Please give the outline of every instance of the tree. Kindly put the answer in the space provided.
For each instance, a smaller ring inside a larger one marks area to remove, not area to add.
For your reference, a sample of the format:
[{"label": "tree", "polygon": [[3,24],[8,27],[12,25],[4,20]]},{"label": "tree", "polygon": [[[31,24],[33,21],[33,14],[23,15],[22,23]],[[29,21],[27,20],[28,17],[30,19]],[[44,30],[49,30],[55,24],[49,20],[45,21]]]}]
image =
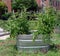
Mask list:
[{"label": "tree", "polygon": [[3,12],[4,14],[4,10],[6,9],[6,7],[5,3],[0,1],[0,16]]},{"label": "tree", "polygon": [[21,9],[21,10],[25,8],[27,8],[29,11],[29,9],[33,10],[34,7],[36,9],[37,8],[37,4],[36,4],[35,0],[14,0],[16,1],[12,3],[12,8],[15,9]]}]

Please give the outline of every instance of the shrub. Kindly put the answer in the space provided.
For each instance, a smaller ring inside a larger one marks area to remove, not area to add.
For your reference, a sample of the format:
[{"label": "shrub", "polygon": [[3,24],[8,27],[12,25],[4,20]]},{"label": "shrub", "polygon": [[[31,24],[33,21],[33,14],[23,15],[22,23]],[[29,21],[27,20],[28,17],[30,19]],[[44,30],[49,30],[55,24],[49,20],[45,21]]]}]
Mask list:
[{"label": "shrub", "polygon": [[57,21],[58,26],[60,27],[60,11],[57,11],[58,20]]},{"label": "shrub", "polygon": [[42,39],[47,43],[50,44],[51,43],[51,39],[52,35],[51,35],[54,31],[54,29],[56,25],[57,16],[56,11],[52,8],[47,8],[44,13],[39,13],[38,16],[38,30],[37,28],[38,31],[34,33],[34,39],[35,39],[37,35],[42,34],[43,35]]},{"label": "shrub", "polygon": [[5,12],[3,11],[7,8],[6,7],[5,3],[0,1],[0,12],[1,14]]},{"label": "shrub", "polygon": [[2,20],[8,20],[8,18],[13,14],[11,13],[4,13],[6,14],[2,14],[1,17]]},{"label": "shrub", "polygon": [[35,12],[28,12],[28,20],[36,20],[37,16]]},{"label": "shrub", "polygon": [[5,3],[0,1],[0,19],[2,19],[2,14],[4,14],[6,9],[6,7]]},{"label": "shrub", "polygon": [[6,23],[5,27],[9,29],[6,30],[9,30],[11,34],[11,37],[14,37],[18,35],[19,34],[28,34],[29,32],[29,27],[27,17],[27,13],[26,12],[22,12],[18,15],[20,16],[16,18],[15,14],[14,14],[10,17]]},{"label": "shrub", "polygon": [[13,0],[12,7],[13,9],[18,10],[18,9],[23,10],[25,8],[27,8],[29,10],[33,10],[37,9],[37,5],[35,1],[36,0],[15,0],[15,3]]}]

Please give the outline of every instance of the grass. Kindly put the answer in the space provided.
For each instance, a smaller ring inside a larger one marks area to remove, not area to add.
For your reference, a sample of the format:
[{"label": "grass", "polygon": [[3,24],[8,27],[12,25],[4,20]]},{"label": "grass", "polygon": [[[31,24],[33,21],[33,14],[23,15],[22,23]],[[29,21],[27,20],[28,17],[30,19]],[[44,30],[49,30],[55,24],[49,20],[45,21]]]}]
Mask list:
[{"label": "grass", "polygon": [[[10,38],[4,41],[0,41],[0,56],[60,56],[60,50],[56,51],[51,50],[53,51],[49,50],[51,51],[49,51],[45,54],[44,54],[40,52],[32,53],[20,52],[16,50],[16,38]],[[54,41],[56,42],[52,41],[57,44],[58,43],[60,43],[60,37],[59,39],[60,35],[54,35],[57,36],[55,38],[56,40]],[[57,40],[58,40],[58,41],[57,42]]]},{"label": "grass", "polygon": [[53,43],[58,44],[60,44],[60,34],[53,34],[53,38],[51,39],[53,39]]},{"label": "grass", "polygon": [[4,41],[1,41],[0,44],[0,56],[15,56],[15,51],[16,53],[15,49],[15,45],[16,43],[15,39],[8,39]]}]

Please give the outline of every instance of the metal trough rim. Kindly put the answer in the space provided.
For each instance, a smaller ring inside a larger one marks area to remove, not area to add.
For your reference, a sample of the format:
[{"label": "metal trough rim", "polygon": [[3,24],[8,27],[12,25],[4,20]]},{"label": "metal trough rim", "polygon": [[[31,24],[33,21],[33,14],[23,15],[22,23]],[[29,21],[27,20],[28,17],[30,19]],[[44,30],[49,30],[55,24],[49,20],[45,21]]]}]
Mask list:
[{"label": "metal trough rim", "polygon": [[[29,42],[28,41],[30,42],[34,40],[20,40],[19,41]],[[41,40],[35,40],[36,41],[43,41]]]},{"label": "metal trough rim", "polygon": [[32,46],[28,47],[16,46],[20,48],[26,48],[26,49],[30,48],[28,49],[33,48],[31,49],[38,48],[47,48],[49,46]]}]

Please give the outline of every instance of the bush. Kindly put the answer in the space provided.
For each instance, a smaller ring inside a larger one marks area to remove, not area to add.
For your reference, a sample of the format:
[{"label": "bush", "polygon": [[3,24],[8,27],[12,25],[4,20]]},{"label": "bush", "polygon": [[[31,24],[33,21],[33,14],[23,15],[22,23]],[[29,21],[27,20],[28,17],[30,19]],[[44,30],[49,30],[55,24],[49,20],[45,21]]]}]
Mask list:
[{"label": "bush", "polygon": [[27,8],[28,12],[30,10],[36,10],[37,9],[37,5],[35,0],[15,0],[15,3],[13,0],[12,7],[13,9],[18,10],[24,10],[22,9]]},{"label": "bush", "polygon": [[46,43],[50,44],[51,42],[52,33],[54,32],[54,29],[56,25],[57,18],[57,14],[55,10],[53,8],[49,7],[48,9],[47,7],[44,13],[39,13],[38,16],[38,30],[37,28],[38,31],[34,33],[34,39],[35,39],[37,35],[42,34],[43,36],[43,38],[42,38]]},{"label": "bush", "polygon": [[57,20],[58,18],[57,23],[60,28],[60,11],[57,11],[57,15],[58,17]]},{"label": "bush", "polygon": [[3,14],[6,8],[6,7],[5,3],[0,1],[0,13]]},{"label": "bush", "polygon": [[8,20],[8,18],[13,14],[11,13],[4,13],[6,14],[2,14],[1,17],[2,20]]},{"label": "bush", "polygon": [[14,14],[10,17],[6,23],[5,28],[7,28],[7,30],[9,30],[11,34],[11,37],[15,37],[19,34],[28,34],[29,32],[29,27],[27,17],[27,13],[26,12],[22,12],[19,14],[20,16],[16,18],[15,14]]},{"label": "bush", "polygon": [[29,12],[28,15],[28,20],[36,20],[37,16],[36,13],[32,12]]}]

